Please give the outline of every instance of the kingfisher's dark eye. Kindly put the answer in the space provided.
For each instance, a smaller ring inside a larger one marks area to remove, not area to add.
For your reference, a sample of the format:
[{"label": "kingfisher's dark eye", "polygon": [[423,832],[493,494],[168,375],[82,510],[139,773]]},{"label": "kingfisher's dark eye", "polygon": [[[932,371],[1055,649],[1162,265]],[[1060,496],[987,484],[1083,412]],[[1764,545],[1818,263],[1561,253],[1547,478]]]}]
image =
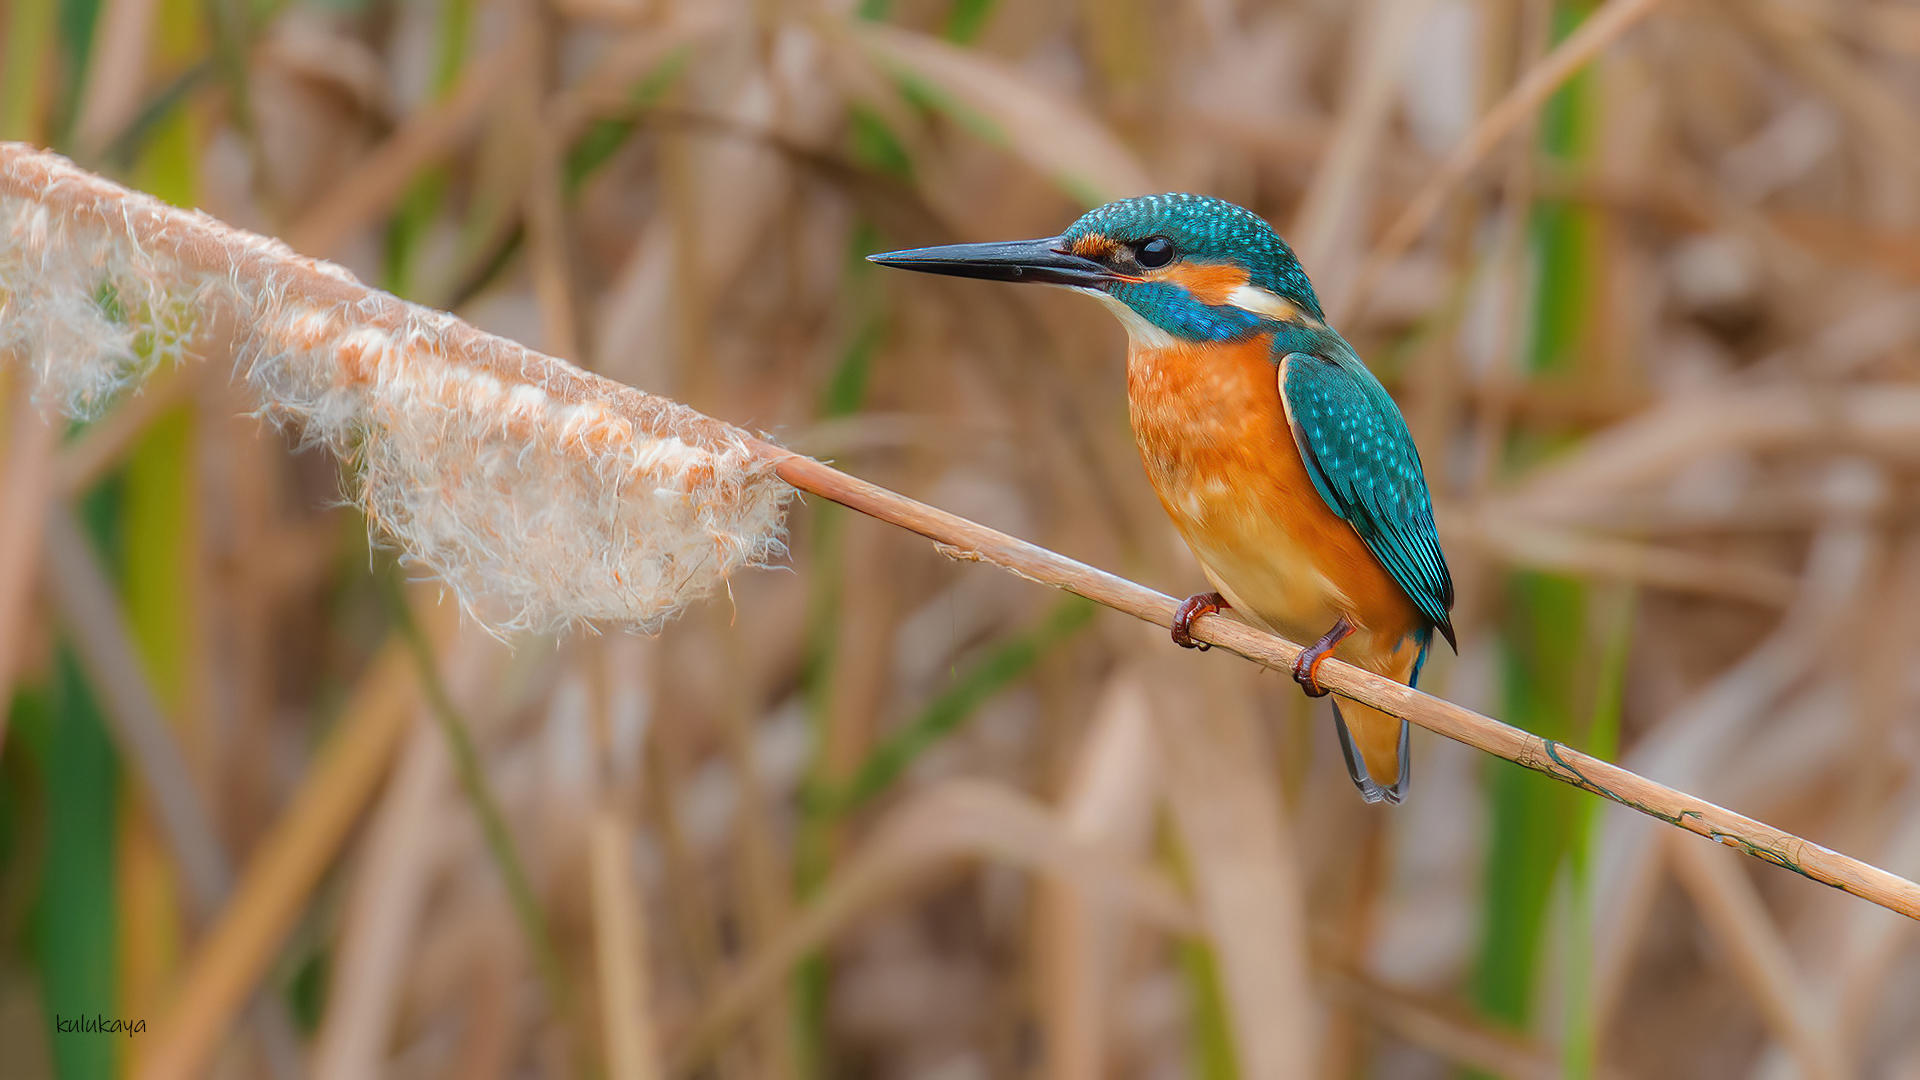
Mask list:
[{"label": "kingfisher's dark eye", "polygon": [[1165,266],[1173,260],[1176,251],[1172,243],[1168,238],[1155,236],[1140,244],[1136,250],[1136,257],[1140,265],[1148,269],[1155,269]]}]

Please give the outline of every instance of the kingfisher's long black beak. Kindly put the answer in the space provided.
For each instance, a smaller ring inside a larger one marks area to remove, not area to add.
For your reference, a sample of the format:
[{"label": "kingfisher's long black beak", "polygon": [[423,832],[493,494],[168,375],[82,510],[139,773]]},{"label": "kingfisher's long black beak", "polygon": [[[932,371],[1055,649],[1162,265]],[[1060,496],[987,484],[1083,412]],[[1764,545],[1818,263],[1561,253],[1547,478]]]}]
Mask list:
[{"label": "kingfisher's long black beak", "polygon": [[871,255],[867,260],[886,266],[945,275],[1001,281],[1039,283],[1079,287],[1101,287],[1118,279],[1116,274],[1103,264],[1071,254],[1060,237],[1037,240],[947,245]]}]

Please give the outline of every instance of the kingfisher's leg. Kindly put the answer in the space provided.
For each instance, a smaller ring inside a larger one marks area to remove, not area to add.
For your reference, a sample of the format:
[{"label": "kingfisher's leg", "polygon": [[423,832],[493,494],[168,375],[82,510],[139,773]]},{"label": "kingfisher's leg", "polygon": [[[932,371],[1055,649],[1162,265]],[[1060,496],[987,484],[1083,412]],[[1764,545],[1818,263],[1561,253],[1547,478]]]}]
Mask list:
[{"label": "kingfisher's leg", "polygon": [[1206,651],[1212,647],[1209,643],[1195,640],[1190,634],[1191,624],[1195,619],[1229,609],[1230,605],[1220,592],[1192,595],[1180,605],[1174,617],[1171,632],[1173,641],[1180,646]]},{"label": "kingfisher's leg", "polygon": [[1340,642],[1355,631],[1356,627],[1343,615],[1329,631],[1310,647],[1302,651],[1292,666],[1292,677],[1301,685],[1308,696],[1315,697],[1325,696],[1328,692],[1317,684],[1316,674],[1318,666]]}]

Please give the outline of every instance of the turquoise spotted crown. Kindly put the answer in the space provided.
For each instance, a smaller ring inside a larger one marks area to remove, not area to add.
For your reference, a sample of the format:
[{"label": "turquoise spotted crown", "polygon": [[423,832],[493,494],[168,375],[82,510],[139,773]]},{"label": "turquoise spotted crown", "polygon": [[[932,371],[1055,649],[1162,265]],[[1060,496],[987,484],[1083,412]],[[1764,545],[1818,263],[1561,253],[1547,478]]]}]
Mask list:
[{"label": "turquoise spotted crown", "polygon": [[1158,235],[1170,239],[1181,256],[1200,262],[1233,262],[1247,267],[1252,284],[1281,296],[1318,319],[1325,319],[1312,286],[1289,245],[1262,218],[1243,208],[1220,199],[1191,193],[1174,193],[1139,197],[1106,204],[1085,214],[1062,235],[1069,244],[1088,235],[1100,235],[1123,242],[1139,242]]}]

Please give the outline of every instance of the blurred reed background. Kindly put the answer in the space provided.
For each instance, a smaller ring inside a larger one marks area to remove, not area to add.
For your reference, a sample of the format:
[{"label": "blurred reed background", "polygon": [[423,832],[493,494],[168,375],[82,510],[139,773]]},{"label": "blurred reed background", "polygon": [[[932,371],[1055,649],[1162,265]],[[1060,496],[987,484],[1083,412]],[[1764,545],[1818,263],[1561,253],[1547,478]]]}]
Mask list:
[{"label": "blurred reed background", "polygon": [[[1157,630],[981,567],[950,563],[920,539],[816,500],[793,514],[791,569],[747,573],[658,635],[493,640],[404,573],[341,502],[335,462],[262,423],[218,354],[164,373],[92,424],[57,433],[33,409],[19,368],[0,374],[0,700],[11,700],[0,759],[0,1076],[808,1078],[1920,1077],[1920,951],[1902,918],[1417,731],[1411,803],[1368,808],[1349,787],[1324,705],[1232,656],[1181,653]],[[1635,1],[1644,15],[1484,159],[1407,249],[1370,272],[1367,254],[1484,112],[1598,8],[1581,0],[1000,3],[966,0],[5,0],[0,136],[48,144],[132,185],[344,263],[369,282],[732,422],[938,505],[1181,595],[1205,586],[1140,477],[1125,420],[1121,330],[1079,297],[876,272],[860,255],[920,243],[1049,235],[1108,197],[1186,188],[1243,202],[1280,226],[1421,440],[1460,591],[1461,654],[1435,657],[1428,689],[1913,877],[1920,869],[1920,528],[1920,6],[1904,0]],[[134,1036],[56,1032],[56,1017],[143,1022]],[[197,847],[166,823],[165,807],[210,821]],[[91,538],[40,542],[50,506]],[[157,767],[140,716],[183,767]]]}]

